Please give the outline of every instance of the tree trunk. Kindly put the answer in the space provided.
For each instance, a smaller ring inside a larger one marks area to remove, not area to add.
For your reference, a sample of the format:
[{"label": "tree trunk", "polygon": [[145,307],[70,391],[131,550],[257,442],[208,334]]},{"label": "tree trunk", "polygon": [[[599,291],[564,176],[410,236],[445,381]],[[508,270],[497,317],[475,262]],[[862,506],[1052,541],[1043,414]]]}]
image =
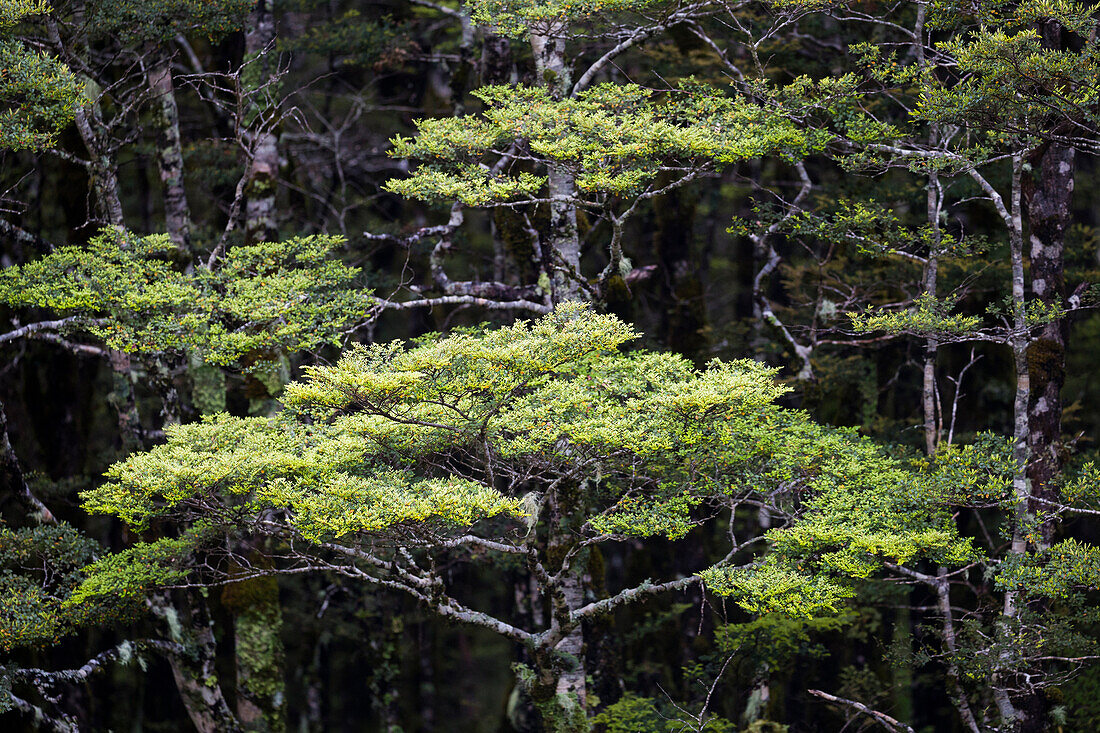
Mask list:
[{"label": "tree trunk", "polygon": [[[1061,307],[1065,305],[1064,238],[1069,221],[1074,182],[1075,150],[1052,144],[1043,147],[1034,164],[1034,186],[1028,189],[1027,207],[1030,242],[1031,288],[1035,300],[1049,307]],[[1057,500],[1057,489],[1053,486],[1061,467],[1059,448],[1062,406],[1060,393],[1065,381],[1065,355],[1066,331],[1064,319],[1058,319],[1043,326],[1029,346],[1027,357],[1029,374],[1032,380],[1028,406],[1030,464],[1028,470],[1033,496],[1049,500]],[[1046,522],[1042,528],[1042,544],[1049,547],[1053,525]],[[1037,503],[1031,511],[1047,508]]]},{"label": "tree trunk", "polygon": [[[924,417],[925,446],[927,455],[934,456],[937,450],[940,438],[939,424],[936,418],[937,402],[936,396],[935,369],[939,341],[933,336],[926,339],[923,369],[922,398]],[[927,296],[935,298],[937,294],[938,261],[940,237],[939,215],[942,201],[938,173],[933,170],[929,175],[927,194],[927,219],[933,234],[933,243],[927,255],[923,276],[922,292]]]},{"label": "tree trunk", "polygon": [[[104,128],[98,98],[99,87],[92,79],[82,78],[88,100],[84,106],[77,107],[74,111],[74,120],[79,134],[88,153],[90,163],[89,172],[98,216],[112,227],[123,227],[123,215],[116,163],[109,145],[99,134]],[[62,41],[56,19],[47,18],[47,35],[57,54],[63,59],[68,56],[68,51]]]},{"label": "tree trunk", "polygon": [[107,147],[99,138],[98,131],[103,125],[97,101],[87,103],[87,107],[79,108],[75,111],[75,123],[88,152],[91,165],[89,170],[98,216],[113,227],[123,227],[123,213],[116,167],[112,155],[108,152]]},{"label": "tree trunk", "polygon": [[167,232],[173,242],[185,252],[190,251],[191,220],[184,182],[184,165],[179,125],[179,114],[170,65],[170,58],[160,47],[151,47],[148,55],[147,82],[157,107],[157,157],[161,179]]},{"label": "tree trunk", "polygon": [[222,692],[215,667],[216,646],[212,624],[203,602],[185,610],[184,618],[165,596],[153,601],[153,611],[165,621],[173,640],[186,646],[191,654],[169,657],[172,673],[189,717],[199,733],[235,733],[241,730]]},{"label": "tree trunk", "polygon": [[[575,198],[575,182],[573,172],[563,165],[549,164],[548,169],[548,186],[550,217],[547,239],[549,264],[552,270],[551,283],[553,304],[581,299],[580,246]],[[565,25],[557,23],[541,34],[532,32],[530,37],[539,82],[548,89],[552,98],[558,100],[568,97],[572,83],[571,71],[565,60]]]},{"label": "tree trunk", "polygon": [[234,627],[237,697],[237,715],[243,730],[259,733],[281,733],[286,730],[286,704],[284,676],[284,651],[281,637],[282,619],[277,583],[273,577],[261,577],[230,584],[223,589],[222,601],[234,614]]},{"label": "tree trunk", "polygon": [[548,534],[546,544],[547,570],[559,576],[553,586],[545,590],[550,599],[549,639],[533,652],[536,678],[526,684],[527,690],[540,714],[544,729],[549,733],[570,733],[587,729],[586,716],[587,697],[583,625],[570,621],[570,612],[584,606],[585,595],[582,577],[582,558],[574,556],[568,568],[562,568],[573,545],[573,537],[581,515],[580,504],[584,499],[580,485],[563,482],[547,494],[546,505]]},{"label": "tree trunk", "polygon": [[257,78],[258,82],[249,90],[247,122],[252,129],[246,134],[250,156],[246,182],[245,231],[247,243],[278,240],[276,201],[279,161],[277,124],[273,116],[277,111],[273,100],[276,69],[273,51],[276,34],[276,23],[268,0],[260,0],[252,10],[245,38],[246,50],[245,63],[258,65],[258,74],[250,74],[248,78]]},{"label": "tree trunk", "polygon": [[947,656],[947,670],[948,693],[966,729],[972,733],[980,733],[979,726],[960,681],[956,658],[957,650],[957,636],[950,599],[950,587],[946,577],[946,569],[941,567],[935,580],[934,589],[937,596],[937,604],[942,618],[944,643]]},{"label": "tree trunk", "polygon": [[[1014,361],[1016,382],[1013,418],[1013,453],[1015,469],[1012,485],[1015,498],[1015,515],[1012,520],[1013,528],[1010,550],[1010,555],[1021,556],[1027,552],[1026,531],[1029,517],[1030,489],[1027,473],[1028,453],[1028,407],[1030,388],[1027,354],[1028,336],[1025,313],[1025,284],[1023,246],[1022,215],[1020,210],[1022,155],[1017,153],[1013,158],[1010,240],[1012,284],[1013,330],[1010,342]],[[1014,674],[1011,663],[1011,639],[1019,613],[1019,593],[1013,589],[1005,593],[1002,616],[998,624],[998,634],[1005,650],[1000,654],[993,677],[993,693],[1004,731],[1015,730],[1018,724],[1018,712],[1007,691],[1008,677]]]}]

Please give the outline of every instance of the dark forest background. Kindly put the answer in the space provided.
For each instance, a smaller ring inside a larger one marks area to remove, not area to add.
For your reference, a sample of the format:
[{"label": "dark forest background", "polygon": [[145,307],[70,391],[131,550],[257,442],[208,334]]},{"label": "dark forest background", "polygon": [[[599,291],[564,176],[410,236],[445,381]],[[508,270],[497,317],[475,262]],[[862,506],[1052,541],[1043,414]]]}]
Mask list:
[{"label": "dark forest background", "polygon": [[[180,272],[220,249],[318,234],[341,236],[330,257],[360,270],[354,286],[388,301],[323,343],[262,345],[220,370],[215,406],[237,416],[271,414],[281,389],[308,365],[334,363],[346,345],[412,338],[487,322],[495,327],[539,315],[507,303],[539,297],[538,234],[553,228],[551,207],[465,207],[460,227],[435,234],[455,214],[451,199],[422,200],[388,191],[386,181],[405,178],[416,163],[390,154],[395,136],[416,136],[416,120],[476,114],[487,105],[471,93],[484,85],[545,83],[528,39],[470,19],[469,10],[445,0],[197,2],[170,0],[65,1],[9,30],[26,47],[68,63],[83,88],[75,117],[45,149],[0,151],[0,265],[21,267],[67,245],[87,245],[108,226],[142,235],[166,232],[181,249]],[[898,234],[928,228],[929,176],[898,158],[857,159],[851,131],[847,146],[741,156],[662,193],[678,172],[659,172],[621,231],[622,258],[609,278],[611,220],[590,207],[577,210],[580,270],[598,310],[615,314],[644,334],[637,345],[680,354],[701,367],[714,359],[753,359],[781,369],[777,377],[792,388],[781,403],[916,455],[929,446],[926,362],[935,373],[934,443],[980,444],[982,433],[1013,436],[1016,381],[1012,345],[908,324],[859,330],[844,314],[874,307],[917,317],[928,267],[926,238]],[[815,689],[868,706],[919,731],[966,730],[946,685],[936,595],[925,585],[871,577],[840,614],[809,620],[756,615],[693,584],[585,624],[589,704],[604,730],[650,730],[658,709],[673,722],[711,690],[709,712],[732,722],[723,730],[808,732],[890,728],[876,717],[808,693]],[[538,728],[523,715],[511,666],[519,657],[515,645],[487,631],[439,620],[410,598],[333,575],[288,575],[257,589],[223,585],[188,593],[208,617],[213,678],[235,710],[241,610],[250,592],[279,608],[286,731],[500,731]],[[918,81],[880,78],[855,44],[878,44],[904,66],[958,31],[944,23],[903,37],[935,3],[803,3],[718,3],[679,19],[689,3],[592,5],[569,27],[567,64],[577,75],[638,27],[652,29],[597,69],[597,81],[667,90],[686,80],[750,95],[753,78],[777,85],[854,73],[863,113],[904,126],[912,119]],[[11,450],[32,493],[58,518],[114,552],[145,538],[112,517],[88,515],[77,496],[132,451],[162,442],[165,421],[194,422],[203,411],[202,381],[185,368],[157,375],[149,358],[129,357],[87,334],[45,329],[0,341],[0,393]],[[1011,296],[1010,242],[1000,218],[964,170],[944,168],[936,228],[959,245],[939,263],[939,291],[957,312],[980,316],[971,331],[998,327],[987,309]],[[54,697],[15,685],[29,704],[68,715],[74,730],[177,731],[193,725],[168,660],[149,654],[55,686]],[[1095,455],[1100,437],[1100,317],[1085,303],[1053,318],[1064,339],[1056,454],[1067,476]],[[725,528],[702,525],[680,540],[650,539],[609,544],[585,571],[593,597],[646,580],[690,575],[724,555]],[[1072,160],[1063,224],[1059,298],[1087,292],[1100,273],[1100,169],[1083,143]],[[69,670],[164,622],[154,613],[57,634],[56,643],[6,647],[0,664],[22,669]],[[1041,691],[1038,730],[1088,731],[1100,728],[1100,668],[1087,660]],[[1009,134],[971,110],[964,122],[925,118],[904,140],[915,150],[952,123],[983,154],[981,172],[1000,190],[1013,188]],[[511,569],[455,562],[443,571],[469,605],[510,614],[527,602]],[[1065,142],[1054,123],[1028,117],[1023,213],[1030,217],[1044,153]],[[58,317],[47,305],[8,302],[0,307],[0,332]],[[818,100],[816,111],[784,113],[801,126],[835,130],[845,112]],[[1100,543],[1100,525],[1088,514],[1065,519],[1057,534]],[[4,730],[35,729],[34,715],[18,708],[0,715]],[[117,403],[130,399],[139,425],[126,436]],[[982,602],[959,599],[961,623],[980,618]],[[968,535],[988,531],[962,508],[956,520]],[[439,236],[446,238],[446,276],[436,274]],[[1065,30],[1062,49],[1096,48]],[[812,104],[759,92],[776,107]],[[519,5],[473,5],[502,16]],[[995,24],[1011,4],[989,2]],[[420,298],[442,298],[431,308],[407,305]],[[260,359],[274,359],[274,369],[249,370]],[[168,391],[180,405],[174,414],[164,407]],[[748,512],[745,527],[767,521]]]}]

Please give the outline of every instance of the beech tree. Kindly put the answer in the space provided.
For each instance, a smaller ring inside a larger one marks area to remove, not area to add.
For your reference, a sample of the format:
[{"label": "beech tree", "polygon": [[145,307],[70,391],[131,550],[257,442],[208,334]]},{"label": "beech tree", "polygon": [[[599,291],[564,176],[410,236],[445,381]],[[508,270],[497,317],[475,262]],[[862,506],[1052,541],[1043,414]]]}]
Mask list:
[{"label": "beech tree", "polygon": [[[309,728],[375,715],[383,729],[468,726],[504,708],[513,729],[690,730],[813,726],[874,725],[1021,731],[1094,726],[1096,551],[1090,543],[1098,504],[1088,355],[1094,349],[1095,215],[1087,205],[1095,180],[1097,58],[1096,9],[1077,2],[601,2],[386,0],[377,4],[91,0],[53,7],[16,3],[0,12],[1,147],[0,278],[0,534],[0,711],[56,729],[190,722],[200,730]],[[170,673],[185,708],[140,709],[142,689],[163,699]],[[630,349],[633,324],[682,356]],[[502,327],[461,328],[486,314]],[[444,330],[411,343],[374,341]]]},{"label": "beech tree", "polygon": [[[928,477],[851,434],[829,430],[772,403],[784,391],[767,368],[750,361],[712,364],[700,371],[673,354],[617,351],[634,333],[615,317],[595,315],[580,305],[565,305],[535,322],[495,330],[429,337],[412,346],[378,345],[353,349],[332,367],[310,367],[305,381],[287,386],[286,412],[274,419],[217,417],[167,429],[167,443],[113,466],[108,484],[83,494],[87,510],[115,514],[135,528],[168,521],[179,526],[179,537],[141,545],[95,562],[68,605],[104,597],[134,597],[154,587],[222,583],[275,574],[329,572],[413,596],[433,615],[494,631],[527,650],[526,662],[516,666],[517,680],[551,730],[587,730],[584,656],[574,632],[581,624],[631,603],[701,583],[756,613],[776,611],[803,617],[834,613],[851,593],[851,583],[888,565],[931,562],[960,567],[975,557],[970,541],[960,536]],[[677,540],[708,521],[734,522],[739,508],[765,506],[789,528],[767,538],[774,551],[753,560],[766,536],[729,537],[726,558],[685,578],[657,579],[594,599],[573,584],[600,544],[656,536]],[[467,605],[441,571],[447,557],[499,566],[516,562],[529,574],[548,615],[532,629]],[[238,552],[239,538],[267,538],[265,560]]]}]

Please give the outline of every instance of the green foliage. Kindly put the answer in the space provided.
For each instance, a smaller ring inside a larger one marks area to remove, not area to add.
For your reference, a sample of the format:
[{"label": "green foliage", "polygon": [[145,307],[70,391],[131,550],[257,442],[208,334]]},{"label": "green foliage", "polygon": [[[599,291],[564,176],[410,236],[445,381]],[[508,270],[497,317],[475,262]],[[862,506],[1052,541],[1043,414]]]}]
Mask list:
[{"label": "green foliage", "polygon": [[109,601],[127,604],[141,603],[149,590],[183,580],[187,574],[186,566],[188,559],[210,536],[210,528],[199,523],[177,538],[162,539],[154,542],[140,542],[120,552],[104,555],[82,569],[83,579],[63,604],[64,609],[77,609]]},{"label": "green foliage", "polygon": [[342,239],[319,235],[231,248],[210,271],[203,266],[184,269],[174,261],[175,252],[167,236],[139,237],[109,230],[92,240],[87,247],[67,246],[30,263],[0,271],[0,303],[14,307],[44,308],[60,317],[71,317],[69,332],[87,332],[111,348],[138,354],[198,352],[207,363],[227,366],[249,353],[283,349],[296,351],[339,342],[342,336],[365,318],[372,303],[358,286],[359,272],[330,257]]},{"label": "green foliage", "polygon": [[246,18],[254,3],[249,0],[97,0],[89,5],[88,14],[91,25],[97,35],[116,38],[128,43],[157,42],[168,42],[178,34],[198,30],[216,40],[242,28]]},{"label": "green foliage", "polygon": [[747,568],[713,568],[702,575],[713,592],[734,597],[743,608],[757,614],[777,611],[805,617],[838,612],[844,599],[853,597],[852,580],[869,577],[882,569],[884,563],[904,564],[925,559],[947,566],[960,566],[979,557],[969,538],[960,537],[949,509],[953,497],[944,496],[939,486],[943,479],[933,470],[917,470],[870,442],[841,431],[827,431],[807,423],[799,428],[787,427],[784,474],[810,483],[799,518],[787,527],[770,531],[767,536],[773,551],[755,566]]},{"label": "green foliage", "polygon": [[428,200],[458,200],[473,206],[536,197],[546,179],[524,170],[516,173],[496,172],[487,166],[493,157],[508,157],[514,141],[521,141],[525,151],[543,166],[555,165],[573,173],[580,194],[633,195],[654,182],[662,168],[686,172],[699,172],[771,153],[797,159],[823,147],[829,135],[810,131],[741,97],[729,97],[695,82],[662,97],[635,85],[601,84],[569,99],[554,100],[546,88],[499,86],[483,88],[475,94],[487,104],[482,116],[420,120],[416,138],[394,137],[392,156],[423,161],[409,178],[389,181],[386,189],[407,197]]},{"label": "green foliage", "polygon": [[152,517],[200,511],[238,515],[242,521],[269,508],[293,508],[293,526],[303,537],[319,542],[353,533],[378,533],[431,520],[464,527],[483,517],[518,511],[516,503],[477,483],[453,478],[420,478],[397,466],[387,467],[384,456],[371,456],[370,447],[354,430],[327,429],[322,427],[297,429],[266,418],[239,419],[220,414],[195,424],[167,427],[168,443],[115,465],[107,474],[113,481],[85,493],[85,505],[91,512],[116,514],[133,526],[144,526]]},{"label": "green foliage", "polygon": [[518,493],[534,488],[524,479],[506,497],[485,477],[488,472],[507,483],[536,471],[551,481],[585,467],[584,531],[613,536],[683,536],[702,520],[694,510],[741,495],[786,493],[802,505],[798,522],[768,535],[774,551],[752,568],[714,567],[701,574],[710,589],[758,613],[779,610],[798,617],[837,612],[851,593],[847,581],[869,576],[886,561],[904,563],[924,558],[952,566],[970,560],[974,553],[922,472],[852,434],[816,426],[804,415],[772,404],[786,389],[773,381],[773,370],[751,361],[715,362],[700,371],[678,356],[645,352],[623,355],[617,349],[636,334],[618,320],[569,303],[543,319],[494,330],[428,337],[413,346],[397,343],[353,348],[336,365],[309,367],[304,381],[289,385],[284,396],[289,410],[276,419],[216,417],[166,430],[168,443],[111,467],[108,483],[83,495],[89,511],[114,514],[140,528],[157,516],[184,522],[218,522],[226,532],[255,531],[259,517],[284,516],[283,529],[311,543],[409,532],[430,544],[433,533],[471,526],[481,519],[504,515],[522,517],[527,506]]},{"label": "green foliage", "polygon": [[664,721],[657,706],[653,700],[627,692],[619,699],[592,718],[592,724],[605,733],[661,733],[664,729]]},{"label": "green foliage", "polygon": [[332,55],[338,58],[341,66],[355,66],[374,67],[395,65],[411,54],[413,45],[408,24],[386,17],[379,20],[367,19],[357,10],[351,9],[332,22],[312,25],[304,35],[294,38],[280,38],[278,43],[279,51]]},{"label": "green foliage", "polygon": [[961,444],[942,445],[932,462],[926,464],[926,474],[929,481],[929,489],[939,502],[954,506],[982,506],[1009,501],[1011,497],[1012,480],[1016,471],[1011,438],[983,431],[975,436],[972,442]]},{"label": "green foliage", "polygon": [[129,619],[136,609],[124,599],[106,596],[89,603],[69,604],[70,595],[82,580],[81,571],[102,548],[66,523],[15,530],[0,526],[0,594],[5,599],[0,608],[0,652],[9,652],[18,647],[43,647],[57,644],[62,637],[89,626],[116,624]]},{"label": "green foliage", "polygon": [[597,20],[610,14],[637,11],[669,5],[665,0],[551,0],[547,2],[537,2],[533,0],[477,0],[468,3],[473,21],[481,25],[494,27],[497,31],[515,37],[521,37],[529,31],[544,32],[549,28],[573,21]]},{"label": "green foliage", "polygon": [[978,316],[951,313],[957,302],[951,298],[938,298],[926,293],[920,295],[906,312],[873,307],[864,312],[847,314],[855,331],[863,333],[881,331],[889,333],[904,333],[917,335],[964,336],[971,333],[981,326],[983,320]]},{"label": "green foliage", "polygon": [[762,615],[777,612],[795,617],[809,618],[839,612],[846,600],[855,596],[851,590],[825,577],[808,575],[773,562],[765,562],[750,569],[718,567],[703,571],[702,576],[709,590],[718,595],[732,597],[743,608],[751,613]]},{"label": "green foliage", "polygon": [[711,655],[713,663],[724,664],[726,659],[732,659],[740,668],[744,678],[756,680],[762,669],[781,670],[788,668],[796,660],[810,660],[828,657],[828,649],[822,642],[822,637],[847,630],[852,637],[852,627],[857,618],[856,614],[846,611],[839,614],[830,614],[813,617],[791,615],[783,612],[763,614],[747,622],[721,624],[714,631],[715,648]]},{"label": "green foliage", "polygon": [[1001,563],[996,581],[1000,588],[1018,589],[1031,596],[1058,599],[1065,599],[1089,590],[1100,590],[1100,548],[1069,538],[1045,550],[1031,554],[1012,555]]},{"label": "green foliage", "polygon": [[687,717],[684,707],[627,692],[618,700],[593,717],[591,721],[599,733],[671,733],[688,730],[710,733],[735,733],[738,729],[729,721],[713,715],[705,715],[702,721]]},{"label": "green foliage", "polygon": [[[977,125],[988,129],[1025,134],[1069,120],[1095,130],[1100,119],[1095,112],[1100,74],[1100,58],[1097,54],[1095,9],[1081,3],[1033,0],[1014,4],[991,3],[980,7],[993,10],[994,16],[985,18],[981,28],[966,36],[960,36],[942,44],[940,50],[956,61],[960,82],[945,83],[934,76],[928,77],[916,114],[929,120]],[[1057,21],[1068,31],[1084,40],[1077,51],[1044,48],[1035,23]]]},{"label": "green foliage", "polygon": [[83,103],[81,86],[65,65],[41,52],[29,50],[22,42],[6,37],[12,27],[28,16],[49,12],[49,7],[44,1],[28,0],[1,0],[0,5],[0,149],[23,150],[40,150],[54,145],[57,134],[71,122],[79,105]]}]

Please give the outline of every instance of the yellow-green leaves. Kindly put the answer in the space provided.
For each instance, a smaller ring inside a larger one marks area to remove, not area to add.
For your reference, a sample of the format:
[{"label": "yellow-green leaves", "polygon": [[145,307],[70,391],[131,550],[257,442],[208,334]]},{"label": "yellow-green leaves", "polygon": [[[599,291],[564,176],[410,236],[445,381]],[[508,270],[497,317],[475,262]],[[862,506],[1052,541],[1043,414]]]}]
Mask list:
[{"label": "yellow-green leaves", "polygon": [[[929,560],[953,567],[973,560],[975,551],[956,531],[943,486],[967,461],[952,461],[949,470],[897,457],[850,432],[821,427],[802,414],[773,404],[787,389],[775,383],[775,371],[754,361],[713,362],[701,371],[677,355],[619,351],[638,334],[618,319],[571,302],[540,319],[503,328],[426,336],[416,342],[354,347],[334,365],[312,367],[284,393],[289,409],[276,419],[213,417],[196,424],[166,428],[167,443],[111,467],[108,483],[83,495],[87,509],[118,515],[136,527],[158,518],[213,526],[225,534],[267,532],[317,545],[388,537],[422,547],[491,517],[537,520],[538,504],[523,499],[567,484],[575,494],[575,527],[590,535],[682,538],[732,499],[789,502],[794,522],[767,535],[773,551],[764,563],[734,571],[723,563],[702,574],[712,592],[734,596],[748,609],[806,615],[836,611],[854,580],[876,574],[884,564]],[[501,539],[515,538],[515,525]]]},{"label": "yellow-green leaves", "polygon": [[796,617],[810,617],[836,613],[840,611],[845,600],[855,595],[851,590],[820,576],[807,575],[773,563],[767,563],[751,569],[718,567],[703,571],[702,576],[709,590],[718,594],[734,598],[741,607],[752,613],[761,615],[774,612]]},{"label": "yellow-green leaves", "polygon": [[201,267],[186,270],[174,260],[177,254],[167,236],[138,237],[122,232],[106,232],[84,247],[66,246],[36,261],[0,271],[0,303],[15,307],[45,308],[61,317],[74,317],[68,328],[89,333],[111,348],[138,354],[197,351],[208,364],[229,365],[246,353],[276,349],[302,350],[338,340],[344,332],[365,319],[370,309],[369,296],[359,288],[359,270],[345,266],[331,256],[342,239],[319,235],[231,248],[211,271]]},{"label": "yellow-green leaves", "polygon": [[108,473],[110,482],[83,495],[88,511],[114,514],[133,526],[145,526],[152,517],[164,516],[236,523],[243,529],[265,510],[286,511],[292,528],[309,541],[320,542],[350,534],[385,534],[400,526],[435,524],[464,527],[486,517],[521,513],[516,502],[481,484],[455,477],[433,479],[390,465],[355,431],[355,425],[297,426],[263,418],[234,418],[220,414],[195,424],[167,427],[168,443],[114,465]]},{"label": "yellow-green leaves", "polygon": [[480,520],[504,514],[516,516],[522,514],[518,500],[505,497],[482,484],[456,477],[440,479],[421,479],[409,471],[380,470],[367,476],[335,473],[324,476],[324,483],[293,493],[276,491],[260,498],[274,505],[289,503],[294,513],[294,524],[304,538],[318,542],[351,534],[384,534],[406,526],[414,531],[431,523],[440,523],[444,529],[468,527]]},{"label": "yellow-green leaves", "polygon": [[[394,138],[391,156],[422,161],[409,178],[388,181],[386,189],[412,199],[460,201],[473,207],[538,198],[546,180],[542,174],[549,165],[572,173],[579,194],[637,195],[653,182],[662,169],[698,173],[746,159],[777,153],[787,157],[800,157],[823,146],[829,135],[809,130],[789,118],[740,97],[729,97],[712,88],[693,83],[660,96],[636,85],[601,84],[571,98],[555,100],[545,88],[518,86],[491,86],[475,93],[487,105],[481,116],[420,120],[415,138]],[[540,170],[523,170],[523,161],[536,164]],[[507,164],[501,169],[492,168],[498,161]]]}]

